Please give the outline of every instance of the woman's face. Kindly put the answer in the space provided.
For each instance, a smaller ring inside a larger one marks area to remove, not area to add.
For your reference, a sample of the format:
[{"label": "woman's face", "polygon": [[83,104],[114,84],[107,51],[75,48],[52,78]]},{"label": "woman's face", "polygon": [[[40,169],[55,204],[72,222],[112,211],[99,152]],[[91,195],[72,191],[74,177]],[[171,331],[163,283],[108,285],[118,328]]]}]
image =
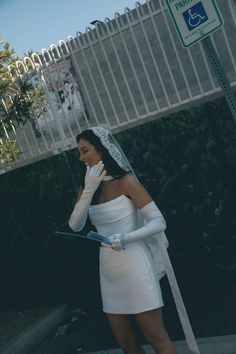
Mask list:
[{"label": "woman's face", "polygon": [[102,154],[98,151],[97,151],[95,147],[86,140],[82,138],[79,141],[78,148],[80,156],[80,161],[84,163],[87,166],[92,166],[96,164],[101,160],[102,160]]}]

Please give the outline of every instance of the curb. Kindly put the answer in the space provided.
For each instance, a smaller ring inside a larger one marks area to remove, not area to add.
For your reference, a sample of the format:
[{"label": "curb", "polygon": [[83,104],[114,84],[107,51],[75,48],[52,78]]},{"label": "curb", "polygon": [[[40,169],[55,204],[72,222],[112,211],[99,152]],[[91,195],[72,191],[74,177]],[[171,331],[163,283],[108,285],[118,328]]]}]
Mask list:
[{"label": "curb", "polygon": [[[201,354],[235,354],[236,352],[236,335],[228,335],[224,336],[219,336],[213,337],[199,338],[198,337],[197,342]],[[182,354],[192,354],[193,352],[189,350],[187,346],[186,341],[182,340],[180,341],[176,341],[175,344],[178,352]]]},{"label": "curb", "polygon": [[[200,354],[236,354],[236,335],[228,335],[224,336],[210,337],[196,339],[199,347]],[[180,340],[178,341],[174,341],[178,354],[193,354],[193,352],[188,349],[187,345],[185,340]],[[85,353],[88,354],[123,354],[122,350],[118,348],[113,349],[109,349],[100,351]],[[153,354],[153,350],[150,345],[143,345],[144,350],[148,354]]]},{"label": "curb", "polygon": [[70,313],[69,306],[64,304],[57,306],[46,315],[41,318],[31,325],[27,327],[18,335],[14,338],[6,345],[0,348],[0,354],[23,354],[30,350],[34,346],[47,336],[50,331],[51,331],[67,318]]}]

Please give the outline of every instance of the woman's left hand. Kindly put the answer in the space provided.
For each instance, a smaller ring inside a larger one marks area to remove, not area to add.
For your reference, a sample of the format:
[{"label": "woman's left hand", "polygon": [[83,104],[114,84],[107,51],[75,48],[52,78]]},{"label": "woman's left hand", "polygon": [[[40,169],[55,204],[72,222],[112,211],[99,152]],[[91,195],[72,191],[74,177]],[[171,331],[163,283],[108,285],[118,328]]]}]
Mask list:
[{"label": "woman's left hand", "polygon": [[125,234],[119,233],[120,234],[115,234],[110,237],[109,236],[109,241],[110,239],[111,243],[110,245],[106,244],[105,246],[111,248],[116,251],[120,251],[125,249],[125,245],[126,243],[125,238]]}]

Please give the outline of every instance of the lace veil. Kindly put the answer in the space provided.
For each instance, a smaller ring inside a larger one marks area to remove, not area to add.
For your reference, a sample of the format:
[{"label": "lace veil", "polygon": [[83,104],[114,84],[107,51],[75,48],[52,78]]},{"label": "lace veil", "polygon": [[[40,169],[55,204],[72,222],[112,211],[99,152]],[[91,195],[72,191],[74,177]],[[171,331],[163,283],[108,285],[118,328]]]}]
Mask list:
[{"label": "lace veil", "polygon": [[99,138],[102,144],[107,150],[111,156],[117,163],[120,167],[126,171],[130,170],[132,168],[131,167],[128,160],[122,150],[117,141],[111,133],[110,131],[100,126],[98,127],[92,127],[91,129],[95,135]]}]

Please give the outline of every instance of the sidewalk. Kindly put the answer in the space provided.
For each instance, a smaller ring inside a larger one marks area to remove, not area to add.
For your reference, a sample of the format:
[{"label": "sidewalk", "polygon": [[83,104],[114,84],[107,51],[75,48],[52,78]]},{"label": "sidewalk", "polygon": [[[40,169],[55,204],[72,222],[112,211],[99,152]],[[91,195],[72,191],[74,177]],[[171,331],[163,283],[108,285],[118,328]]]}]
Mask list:
[{"label": "sidewalk", "polygon": [[[211,337],[198,339],[197,341],[199,348],[201,354],[236,354],[236,335],[228,335],[230,336]],[[185,341],[176,341],[174,343],[179,354],[193,354],[193,352],[188,349]],[[123,352],[118,349],[111,349],[109,350],[101,351],[90,353],[88,354],[120,354]],[[155,353],[149,345],[144,345],[143,347],[148,354]]]},{"label": "sidewalk", "polygon": [[[70,311],[67,305],[61,305],[56,307],[33,324],[29,326],[13,339],[6,345],[0,349],[0,354],[25,354],[38,345],[49,333],[55,329],[70,315]],[[203,338],[197,340],[201,354],[236,354],[236,335],[226,335],[228,336],[223,336]],[[185,341],[176,341],[175,344],[179,354],[189,354],[193,353],[187,348]],[[101,351],[91,352],[89,354],[121,354],[121,349],[109,349]],[[144,346],[148,354],[152,352],[152,350],[148,344]],[[41,354],[50,354],[50,350],[47,352],[44,347],[44,352]],[[68,354],[72,353],[64,352]],[[37,351],[37,353],[41,351]]]},{"label": "sidewalk", "polygon": [[69,309],[67,305],[61,305],[56,307],[48,313],[40,318],[34,323],[28,326],[21,332],[17,335],[6,345],[0,348],[0,354],[22,354],[26,353],[30,350],[42,340],[54,329],[61,323],[63,322],[70,313]]}]

